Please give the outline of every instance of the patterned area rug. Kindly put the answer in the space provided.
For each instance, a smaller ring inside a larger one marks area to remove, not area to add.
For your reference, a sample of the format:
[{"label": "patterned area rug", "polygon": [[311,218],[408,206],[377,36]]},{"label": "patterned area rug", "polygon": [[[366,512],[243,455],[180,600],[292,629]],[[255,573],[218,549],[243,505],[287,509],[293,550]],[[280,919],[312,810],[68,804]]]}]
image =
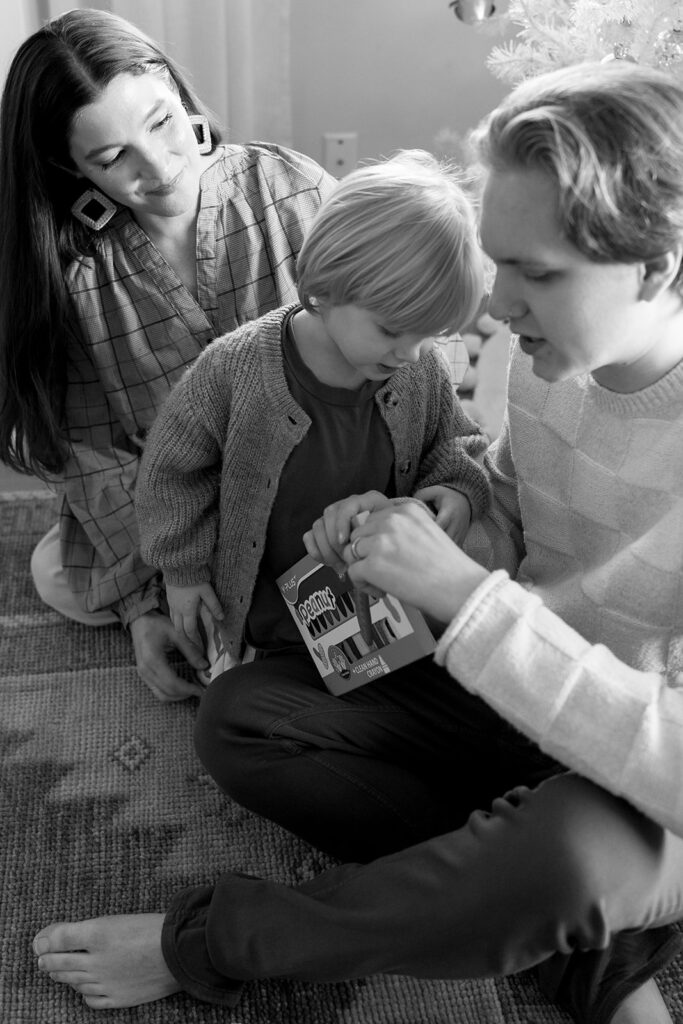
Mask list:
[{"label": "patterned area rug", "polygon": [[[499,981],[442,982],[378,976],[350,983],[320,986],[282,981],[249,984],[235,1010],[218,1009],[180,995],[130,1010],[95,1012],[70,989],[53,983],[35,969],[29,943],[37,929],[52,921],[134,911],[161,911],[176,888],[208,881],[229,868],[294,883],[310,877],[332,863],[319,852],[225,798],[202,769],[193,752],[192,732],[196,701],[161,706],[137,679],[128,638],[118,627],[91,629],[67,622],[41,604],[30,582],[29,559],[33,546],[55,520],[55,499],[42,495],[0,496],[0,602],[1,777],[0,854],[0,1020],[9,1024],[220,1024],[565,1024],[570,1019],[544,1001],[529,974]],[[679,970],[669,969],[663,988],[677,1022],[683,1022],[683,1004],[677,990]]]}]

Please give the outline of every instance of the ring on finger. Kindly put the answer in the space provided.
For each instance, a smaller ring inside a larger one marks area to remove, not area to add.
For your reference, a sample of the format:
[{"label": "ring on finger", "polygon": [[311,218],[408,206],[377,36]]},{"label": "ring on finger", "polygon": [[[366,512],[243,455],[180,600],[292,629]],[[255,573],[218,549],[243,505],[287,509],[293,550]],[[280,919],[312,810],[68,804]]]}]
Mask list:
[{"label": "ring on finger", "polygon": [[359,538],[357,538],[351,542],[350,546],[352,554],[355,560],[361,560],[362,556],[359,552],[358,549]]}]

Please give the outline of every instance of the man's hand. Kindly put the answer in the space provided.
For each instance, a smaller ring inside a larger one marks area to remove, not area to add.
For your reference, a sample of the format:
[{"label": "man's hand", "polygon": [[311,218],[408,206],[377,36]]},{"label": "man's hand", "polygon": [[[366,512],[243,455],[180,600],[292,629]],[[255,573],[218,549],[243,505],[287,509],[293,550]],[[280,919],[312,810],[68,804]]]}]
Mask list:
[{"label": "man's hand", "polygon": [[333,503],[326,507],[323,514],[303,536],[303,541],[308,554],[317,561],[331,566],[342,574],[346,569],[343,553],[351,531],[361,513],[384,507],[389,504],[389,499],[377,491],[370,491],[360,495],[353,495]]},{"label": "man's hand", "polygon": [[134,620],[130,626],[138,672],[141,678],[159,700],[166,702],[183,700],[191,696],[200,696],[205,688],[198,683],[188,682],[174,671],[168,659],[169,651],[179,650],[193,669],[200,671],[208,668],[208,663],[200,648],[191,642],[184,634],[177,631],[168,617],[157,611],[145,614]]},{"label": "man's hand", "polygon": [[442,624],[450,622],[470,595],[489,574],[461,550],[437,524],[429,512],[414,501],[375,510],[360,526],[353,529],[344,553],[349,578],[355,586],[387,593],[416,607],[431,618]]}]

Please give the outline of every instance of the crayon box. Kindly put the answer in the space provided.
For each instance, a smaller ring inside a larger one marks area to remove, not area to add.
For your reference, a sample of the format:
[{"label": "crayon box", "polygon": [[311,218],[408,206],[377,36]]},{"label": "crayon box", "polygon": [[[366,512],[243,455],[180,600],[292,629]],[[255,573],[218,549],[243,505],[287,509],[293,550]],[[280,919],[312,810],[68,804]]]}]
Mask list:
[{"label": "crayon box", "polygon": [[388,595],[370,599],[371,639],[364,639],[358,618],[354,589],[346,574],[341,575],[307,555],[276,580],[278,586],[318,669],[328,689],[335,695],[344,693],[433,652],[436,642],[422,615],[415,609]]}]

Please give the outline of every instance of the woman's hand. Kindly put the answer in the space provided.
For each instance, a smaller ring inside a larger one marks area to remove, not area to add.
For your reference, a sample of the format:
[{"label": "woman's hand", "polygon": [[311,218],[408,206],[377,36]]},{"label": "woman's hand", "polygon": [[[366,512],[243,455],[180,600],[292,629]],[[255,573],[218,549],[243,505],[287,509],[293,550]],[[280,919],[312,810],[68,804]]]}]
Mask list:
[{"label": "woman's hand", "polygon": [[413,496],[427,504],[432,504],[436,510],[436,522],[453,541],[459,545],[463,543],[471,522],[471,506],[467,497],[462,493],[445,486],[436,485],[418,490]]},{"label": "woman's hand", "polygon": [[177,632],[169,618],[156,610],[145,614],[134,620],[130,626],[138,672],[141,678],[159,700],[166,702],[183,700],[191,696],[200,696],[204,691],[204,687],[198,683],[189,682],[177,674],[171,666],[168,656],[172,650],[179,650],[193,669],[199,672],[208,668],[208,663],[201,649],[190,642],[184,634]]},{"label": "woman's hand", "polygon": [[349,577],[353,583],[366,589],[378,589],[412,605],[444,625],[453,619],[469,596],[489,574],[457,546],[426,511],[414,502],[379,508],[353,529],[343,553]]},{"label": "woman's hand", "polygon": [[339,572],[346,572],[343,551],[349,540],[349,536],[355,522],[355,517],[362,513],[385,507],[391,502],[386,496],[376,491],[371,491],[358,495],[353,495],[331,504],[325,509],[322,517],[315,521],[311,529],[304,534],[303,541],[308,554],[317,561],[331,566]]}]

